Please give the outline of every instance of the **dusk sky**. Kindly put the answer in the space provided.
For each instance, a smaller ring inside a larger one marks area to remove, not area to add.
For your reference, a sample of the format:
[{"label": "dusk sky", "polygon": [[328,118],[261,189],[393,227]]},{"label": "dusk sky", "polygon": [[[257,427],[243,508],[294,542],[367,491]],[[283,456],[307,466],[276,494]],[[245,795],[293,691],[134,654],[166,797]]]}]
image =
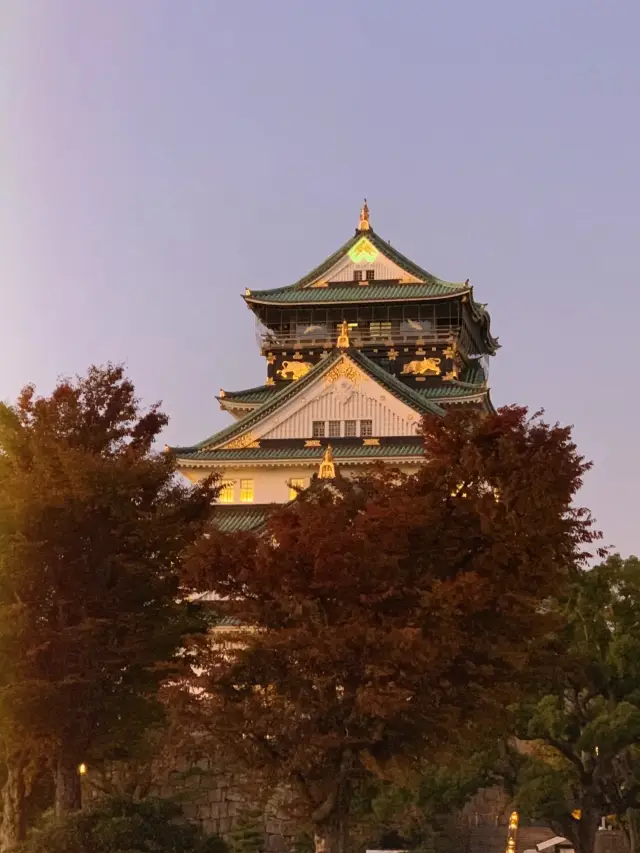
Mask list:
[{"label": "dusk sky", "polygon": [[592,508],[608,542],[625,554],[640,552],[638,509],[640,392],[635,354],[638,350],[640,218],[640,4],[635,0],[367,0],[224,0],[0,0],[0,169],[0,230],[4,307],[0,352],[0,398],[12,400],[27,381],[49,394],[58,375],[84,373],[89,364],[123,360],[144,401],[162,400],[171,420],[164,439],[170,444],[193,444],[228,423],[214,398],[221,387],[232,390],[264,383],[266,368],[256,345],[254,320],[240,296],[244,290],[281,286],[297,280],[351,236],[365,195],[375,230],[414,261],[447,281],[472,280],[477,301],[487,302],[502,348],[491,364],[492,398],[497,405],[514,402],[546,410],[547,419],[573,424],[580,451],[596,463],[579,498]]}]

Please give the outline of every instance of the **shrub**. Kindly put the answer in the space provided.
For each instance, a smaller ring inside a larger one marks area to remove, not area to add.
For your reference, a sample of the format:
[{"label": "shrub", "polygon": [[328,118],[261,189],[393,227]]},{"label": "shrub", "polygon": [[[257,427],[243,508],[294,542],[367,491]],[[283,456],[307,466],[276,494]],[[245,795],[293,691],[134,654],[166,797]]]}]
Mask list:
[{"label": "shrub", "polygon": [[28,840],[15,848],[14,853],[229,853],[224,841],[218,836],[206,836],[196,827],[181,821],[181,809],[169,801],[150,799],[138,802],[125,799],[111,799],[89,811],[73,813],[63,820],[47,823],[40,829],[33,830]]}]

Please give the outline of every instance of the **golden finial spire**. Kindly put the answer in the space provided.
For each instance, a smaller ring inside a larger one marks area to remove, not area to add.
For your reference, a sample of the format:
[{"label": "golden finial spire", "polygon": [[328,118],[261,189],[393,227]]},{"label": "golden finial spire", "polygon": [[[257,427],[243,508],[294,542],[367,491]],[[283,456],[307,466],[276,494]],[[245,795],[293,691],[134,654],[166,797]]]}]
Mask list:
[{"label": "golden finial spire", "polygon": [[335,479],[335,465],[333,461],[333,453],[332,448],[329,444],[326,448],[322,462],[320,463],[318,475],[320,479]]},{"label": "golden finial spire", "polygon": [[343,320],[339,328],[340,329],[337,340],[337,347],[342,348],[350,348],[349,333],[349,326],[347,321]]},{"label": "golden finial spire", "polygon": [[370,230],[369,215],[369,210],[366,199],[365,197],[363,207],[361,208],[359,225],[357,230],[362,232]]}]

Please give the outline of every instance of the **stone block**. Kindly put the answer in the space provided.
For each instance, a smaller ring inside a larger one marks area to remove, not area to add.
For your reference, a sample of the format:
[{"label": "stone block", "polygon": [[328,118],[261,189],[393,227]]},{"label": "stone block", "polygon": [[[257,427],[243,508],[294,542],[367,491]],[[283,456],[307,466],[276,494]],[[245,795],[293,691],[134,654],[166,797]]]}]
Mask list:
[{"label": "stone block", "polygon": [[240,803],[245,801],[245,797],[242,792],[236,789],[229,788],[226,793],[226,798],[229,802],[233,802]]},{"label": "stone block", "polygon": [[266,833],[269,835],[281,835],[283,828],[282,822],[275,820],[271,819],[267,819],[266,824]]},{"label": "stone block", "polygon": [[198,806],[194,803],[185,803],[182,807],[183,813],[185,817],[189,820],[193,820],[197,818],[198,812]]},{"label": "stone block", "polygon": [[202,828],[203,832],[209,835],[219,834],[219,824],[217,820],[204,820],[202,823]]},{"label": "stone block", "polygon": [[269,851],[273,851],[273,853],[283,853],[286,848],[286,843],[284,838],[280,835],[269,835],[267,839],[267,848]]},{"label": "stone block", "polygon": [[208,819],[212,817],[211,806],[209,803],[204,805],[197,805],[197,817],[201,820]]},{"label": "stone block", "polygon": [[230,832],[232,825],[232,819],[228,817],[221,817],[218,823],[219,828],[219,832],[222,834]]}]

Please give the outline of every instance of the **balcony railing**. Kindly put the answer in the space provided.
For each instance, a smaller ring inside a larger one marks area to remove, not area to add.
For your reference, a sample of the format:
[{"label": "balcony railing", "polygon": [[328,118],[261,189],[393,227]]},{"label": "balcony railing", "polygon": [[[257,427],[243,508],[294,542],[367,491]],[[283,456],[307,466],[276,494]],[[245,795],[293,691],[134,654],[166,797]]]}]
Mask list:
[{"label": "balcony railing", "polygon": [[[459,336],[461,326],[449,324],[432,327],[412,328],[407,323],[395,323],[391,322],[357,326],[349,329],[349,337],[352,344],[357,347],[438,344],[446,343]],[[297,334],[289,329],[277,330],[259,326],[257,330],[257,339],[263,354],[273,349],[296,349],[316,347],[330,348],[335,346],[339,333],[338,329],[333,330],[323,326],[306,330],[298,330]]]}]

